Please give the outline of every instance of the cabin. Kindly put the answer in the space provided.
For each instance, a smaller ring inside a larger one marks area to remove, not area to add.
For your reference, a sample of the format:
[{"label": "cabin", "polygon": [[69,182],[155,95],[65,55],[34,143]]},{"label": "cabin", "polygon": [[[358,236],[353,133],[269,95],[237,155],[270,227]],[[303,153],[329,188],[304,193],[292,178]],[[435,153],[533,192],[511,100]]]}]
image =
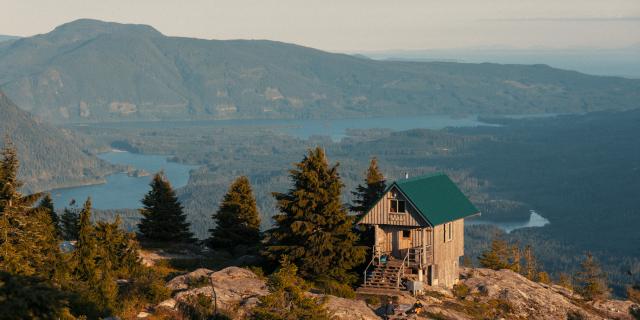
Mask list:
[{"label": "cabin", "polygon": [[458,281],[459,260],[464,254],[464,218],[480,214],[478,210],[447,175],[440,173],[396,181],[387,188],[381,198],[358,220],[357,224],[368,226],[372,231],[374,240],[371,259],[364,273],[363,288],[404,290],[402,289],[419,290],[425,286],[439,286],[450,288]]}]

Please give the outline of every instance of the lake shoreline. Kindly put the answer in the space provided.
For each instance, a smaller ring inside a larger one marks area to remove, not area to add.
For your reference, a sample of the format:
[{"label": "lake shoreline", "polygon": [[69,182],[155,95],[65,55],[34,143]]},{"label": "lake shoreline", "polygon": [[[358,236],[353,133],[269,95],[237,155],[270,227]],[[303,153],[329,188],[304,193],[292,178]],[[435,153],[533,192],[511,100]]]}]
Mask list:
[{"label": "lake shoreline", "polygon": [[548,225],[551,223],[548,219],[544,217],[534,210],[530,210],[529,220],[495,221],[476,219],[470,220],[465,223],[469,226],[480,225],[491,225],[495,226],[504,231],[508,234],[512,232],[520,229],[531,228],[540,228]]},{"label": "lake shoreline", "polygon": [[102,160],[112,164],[120,169],[113,172],[101,179],[62,188],[49,189],[57,207],[63,207],[73,201],[83,201],[88,197],[92,197],[94,208],[104,210],[134,208],[139,207],[139,201],[149,189],[152,173],[163,171],[176,190],[185,187],[190,177],[190,171],[198,167],[179,163],[171,160],[171,155],[149,155],[138,153],[134,153],[119,149],[115,149],[108,152],[96,155]]}]

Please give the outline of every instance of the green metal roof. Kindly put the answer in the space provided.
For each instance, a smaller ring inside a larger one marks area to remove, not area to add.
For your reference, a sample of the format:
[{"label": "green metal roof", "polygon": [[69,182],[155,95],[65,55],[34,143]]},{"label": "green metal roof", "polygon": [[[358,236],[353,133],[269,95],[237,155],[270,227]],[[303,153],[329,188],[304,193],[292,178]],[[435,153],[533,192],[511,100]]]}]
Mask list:
[{"label": "green metal roof", "polygon": [[423,176],[402,180],[394,182],[389,188],[396,186],[410,201],[424,218],[433,226],[477,214],[480,212],[468,199],[448,176],[442,173]]}]

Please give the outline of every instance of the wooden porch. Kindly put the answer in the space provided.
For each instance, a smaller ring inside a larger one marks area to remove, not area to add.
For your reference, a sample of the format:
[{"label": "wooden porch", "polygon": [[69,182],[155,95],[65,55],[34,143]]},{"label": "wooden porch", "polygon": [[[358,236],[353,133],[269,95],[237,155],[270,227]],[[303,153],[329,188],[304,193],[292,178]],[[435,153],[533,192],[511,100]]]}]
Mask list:
[{"label": "wooden porch", "polygon": [[364,272],[364,277],[363,288],[390,289],[401,290],[406,289],[402,280],[410,279],[412,280],[423,281],[424,273],[433,262],[433,253],[432,246],[424,247],[421,246],[397,250],[402,254],[400,260],[394,255],[392,251],[384,250],[379,246],[372,246],[372,257]]}]

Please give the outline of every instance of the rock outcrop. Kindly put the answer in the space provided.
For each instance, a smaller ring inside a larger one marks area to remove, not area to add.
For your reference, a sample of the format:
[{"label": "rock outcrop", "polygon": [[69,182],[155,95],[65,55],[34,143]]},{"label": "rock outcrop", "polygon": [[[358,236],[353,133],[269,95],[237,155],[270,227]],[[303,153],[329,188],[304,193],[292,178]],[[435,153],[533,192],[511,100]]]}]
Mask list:
[{"label": "rock outcrop", "polygon": [[531,281],[524,277],[510,270],[470,269],[461,269],[461,280],[459,285],[465,285],[469,289],[467,295],[455,297],[436,295],[440,298],[429,297],[421,299],[427,311],[447,319],[471,319],[484,311],[494,314],[498,314],[504,318],[519,319],[568,319],[569,315],[586,319],[625,319],[634,320],[629,310],[635,305],[631,301],[611,300],[592,302],[586,301],[572,291],[558,285],[549,285]]},{"label": "rock outcrop", "polygon": [[[509,270],[470,269],[462,268],[459,286],[465,289],[452,291],[439,288],[430,288],[418,297],[413,297],[407,292],[387,292],[398,305],[394,319],[485,319],[610,319],[633,320],[630,310],[639,307],[630,301],[610,300],[592,302],[586,301],[572,291],[561,286],[544,284],[531,281],[520,275]],[[175,291],[174,298],[161,302],[154,309],[178,311],[182,305],[191,303],[193,297],[204,296],[213,299],[214,291],[210,285],[213,284],[218,310],[223,310],[235,319],[245,319],[261,297],[269,293],[264,279],[246,269],[235,267],[229,267],[216,272],[206,269],[198,269],[190,273],[176,277],[167,283],[167,287]],[[325,306],[335,319],[375,320],[380,318],[376,313],[381,314],[385,307],[374,299],[366,301],[376,305],[369,305],[364,300],[368,296],[362,296],[358,299],[349,299],[308,293],[315,296],[325,298]],[[419,300],[424,307],[420,315],[406,313]],[[378,301],[386,302],[388,297],[384,297]]]},{"label": "rock outcrop", "polygon": [[[191,297],[202,295],[213,298],[215,289],[215,298],[218,308],[238,319],[244,319],[252,308],[257,304],[260,297],[268,294],[266,279],[261,278],[249,270],[237,267],[229,267],[216,272],[206,269],[199,269],[187,274],[175,277],[167,283],[167,287],[177,292],[172,299],[166,300],[157,305],[155,309],[164,309],[177,310],[181,304],[190,303]],[[364,301],[347,299],[331,296],[326,296],[325,306],[333,315],[335,319],[340,320],[354,319],[359,320],[368,320],[379,319]],[[203,285],[200,287],[193,287],[199,284]],[[203,281],[204,276],[209,281]]]}]

